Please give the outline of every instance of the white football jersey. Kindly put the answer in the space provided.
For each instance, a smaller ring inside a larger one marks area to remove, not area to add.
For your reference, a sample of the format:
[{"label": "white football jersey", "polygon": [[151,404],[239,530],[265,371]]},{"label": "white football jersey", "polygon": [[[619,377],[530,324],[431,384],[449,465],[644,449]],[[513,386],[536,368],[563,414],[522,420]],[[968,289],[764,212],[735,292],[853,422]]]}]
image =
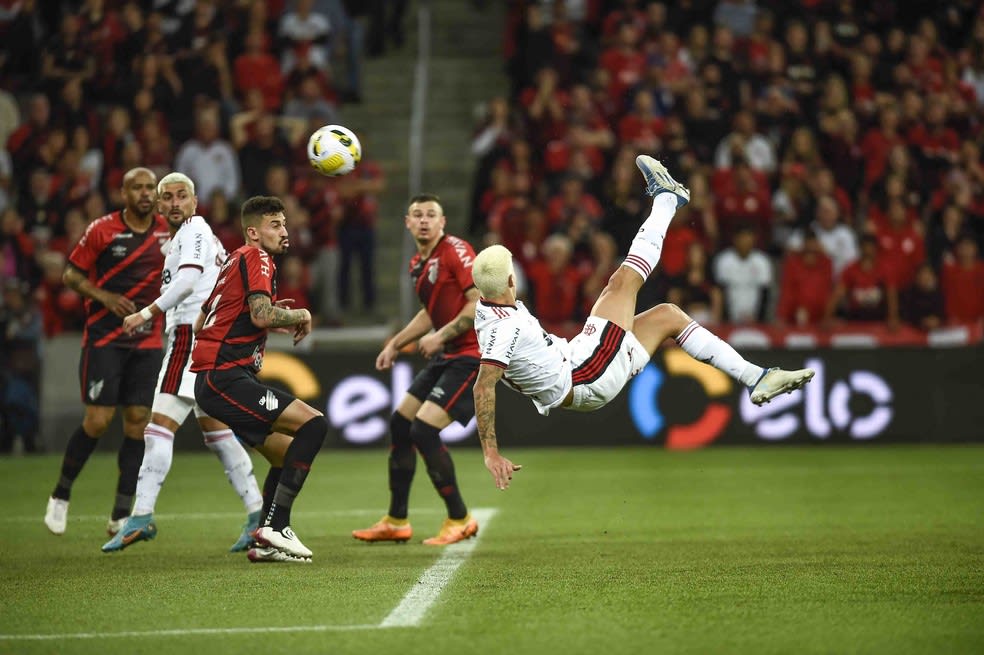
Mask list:
[{"label": "white football jersey", "polygon": [[166,312],[166,333],[170,333],[177,324],[194,324],[203,303],[209,296],[215,285],[219,270],[226,257],[224,248],[203,217],[195,215],[184,222],[172,238],[162,247],[165,257],[162,279],[161,294],[165,292],[173,278],[181,268],[192,267],[200,269],[201,273],[190,294],[176,306]]},{"label": "white football jersey", "polygon": [[477,303],[475,323],[482,363],[504,368],[503,378],[510,387],[531,398],[538,411],[544,415],[562,403],[572,387],[572,376],[570,348],[566,339],[547,333],[520,300],[515,306],[490,303],[482,299]]}]

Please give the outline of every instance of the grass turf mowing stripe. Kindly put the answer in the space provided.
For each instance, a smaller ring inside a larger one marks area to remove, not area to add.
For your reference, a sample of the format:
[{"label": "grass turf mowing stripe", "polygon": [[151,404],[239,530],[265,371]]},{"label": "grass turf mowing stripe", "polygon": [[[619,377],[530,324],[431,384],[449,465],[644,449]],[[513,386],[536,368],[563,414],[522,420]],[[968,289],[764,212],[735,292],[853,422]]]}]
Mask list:
[{"label": "grass turf mowing stripe", "polygon": [[[154,520],[208,520],[243,517],[243,512],[213,512],[211,513],[163,513],[154,515]],[[313,517],[330,516],[353,516],[374,515],[379,513],[379,508],[373,509],[331,510],[305,511],[293,511],[291,516],[309,516]],[[40,521],[38,514],[30,516],[16,516],[0,517],[0,524],[7,523],[35,523]],[[95,515],[80,515],[76,516],[69,514],[68,521],[102,521],[107,518],[107,514]],[[421,508],[413,510],[417,514],[443,514],[446,510],[435,508]]]},{"label": "grass turf mowing stripe", "polygon": [[498,510],[493,508],[472,510],[471,514],[479,522],[480,530],[475,538],[446,547],[444,552],[438,560],[424,572],[399,604],[382,622],[379,627],[383,628],[402,627],[416,627],[422,622],[428,610],[437,600],[458,568],[468,559],[482,535],[481,529],[487,526]]},{"label": "grass turf mowing stripe", "polygon": [[61,634],[0,634],[0,641],[40,641],[118,638],[139,638],[187,636],[252,634],[318,632],[338,632],[379,629],[377,625],[325,625],[266,627],[212,628],[169,629],[161,630],[110,632],[65,633]]}]

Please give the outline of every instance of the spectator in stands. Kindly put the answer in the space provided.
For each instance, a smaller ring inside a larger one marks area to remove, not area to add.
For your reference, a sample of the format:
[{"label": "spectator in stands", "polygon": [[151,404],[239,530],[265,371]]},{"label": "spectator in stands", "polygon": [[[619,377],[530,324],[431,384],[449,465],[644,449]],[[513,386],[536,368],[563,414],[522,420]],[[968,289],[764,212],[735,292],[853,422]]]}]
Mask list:
[{"label": "spectator in stands", "polygon": [[238,198],[241,191],[241,176],[238,159],[232,145],[220,136],[220,118],[217,108],[207,107],[200,110],[196,117],[196,135],[179,149],[175,162],[175,168],[195,180],[199,197],[208,198],[217,189],[221,189],[229,199]]},{"label": "spectator in stands", "polygon": [[897,289],[890,284],[890,277],[880,259],[877,238],[866,234],[861,241],[861,252],[860,259],[847,267],[841,274],[833,295],[825,313],[825,323],[829,325],[838,311],[844,319],[864,322],[887,321],[890,327],[897,327],[899,320],[898,297]]},{"label": "spectator in stands", "polygon": [[550,235],[543,243],[541,248],[542,258],[532,261],[526,269],[529,286],[530,301],[544,325],[551,325],[550,331],[560,334],[569,334],[576,329],[575,322],[580,299],[578,295],[583,280],[581,275],[572,263],[573,245],[568,237],[558,234]]},{"label": "spectator in stands", "polygon": [[984,261],[980,260],[978,243],[974,237],[965,233],[958,240],[955,247],[954,261],[943,264],[942,286],[946,304],[947,321],[959,323],[975,323],[984,318]]},{"label": "spectator in stands", "polygon": [[[38,92],[30,97],[26,111],[26,120],[11,133],[7,141],[6,148],[10,155],[16,170],[27,170],[35,160],[37,154],[47,137],[47,132],[50,128],[51,109],[48,97]],[[26,182],[26,178],[22,178],[22,182]]]},{"label": "spectator in stands", "polygon": [[277,127],[274,116],[265,113],[257,119],[251,136],[239,150],[239,164],[241,169],[244,193],[248,196],[259,195],[263,192],[265,178],[268,170],[279,162],[289,162],[291,158],[291,146]]},{"label": "spectator in stands", "polygon": [[[278,298],[293,299],[292,308],[310,308],[310,302],[307,290],[311,287],[304,262],[299,256],[292,254],[286,256],[278,268],[278,283],[277,292]],[[293,240],[294,227],[292,224],[291,231]]]},{"label": "spectator in stands", "polygon": [[[351,173],[340,179],[338,185],[339,195],[345,209],[338,228],[338,237],[340,258],[339,267],[339,300],[342,310],[352,308],[351,298],[352,274],[353,263],[358,259],[362,306],[364,313],[375,312],[376,291],[375,270],[376,226],[378,218],[378,197],[385,189],[385,180],[382,169],[375,162],[364,157],[359,166]],[[362,143],[365,153],[368,141],[363,135]]]},{"label": "spectator in stands", "polygon": [[247,34],[245,41],[245,51],[233,60],[235,86],[239,96],[244,98],[251,89],[260,90],[266,110],[275,111],[280,107],[286,82],[277,59],[267,51],[267,35],[259,30],[253,30]]},{"label": "spectator in stands", "polygon": [[715,192],[716,212],[722,242],[729,242],[740,225],[754,229],[757,244],[767,244],[772,231],[772,216],[771,195],[767,180],[762,172],[756,171],[743,159],[739,158],[732,169],[717,170],[712,184]]},{"label": "spectator in stands", "polygon": [[286,73],[291,71],[302,51],[308,56],[313,64],[320,69],[328,69],[330,65],[330,55],[331,51],[329,39],[333,30],[327,16],[313,11],[313,0],[296,0],[294,9],[284,14],[280,24],[279,35],[286,40],[287,46],[281,61],[282,70]]},{"label": "spectator in stands", "polygon": [[213,232],[222,244],[227,253],[231,253],[243,245],[244,239],[238,215],[233,216],[229,206],[229,200],[221,189],[215,189],[205,203],[200,203],[200,211],[207,209],[208,220]]},{"label": "spectator in stands", "polygon": [[800,327],[814,327],[819,325],[824,317],[833,293],[834,281],[833,265],[816,233],[809,228],[803,237],[802,246],[799,252],[791,251],[786,254],[780,278],[781,285],[776,313],[776,324]]},{"label": "spectator in stands", "polygon": [[757,131],[754,115],[748,111],[740,111],[733,117],[733,131],[723,138],[715,150],[714,163],[717,168],[733,168],[737,159],[743,159],[751,168],[762,173],[771,174],[777,169],[777,159],[774,147],[768,139]]},{"label": "spectator in stands", "polygon": [[945,263],[954,261],[954,252],[956,243],[961,236],[970,231],[965,212],[955,204],[948,204],[943,209],[938,219],[931,221],[927,241],[928,260],[938,272]]},{"label": "spectator in stands", "polygon": [[74,77],[86,81],[95,75],[95,60],[80,35],[80,22],[78,16],[67,14],[62,17],[59,33],[47,43],[41,55],[41,74],[42,82],[49,93],[53,94],[69,79]]},{"label": "spectator in stands", "polygon": [[[840,220],[840,209],[837,202],[832,196],[826,195],[817,199],[815,220],[811,223],[807,229],[815,234],[819,240],[825,253],[832,260],[834,277],[838,277],[847,267],[858,259],[859,253],[857,236],[854,231]],[[805,237],[805,230],[792,236],[787,246],[795,250],[801,248]]]},{"label": "spectator in stands", "polygon": [[708,276],[708,260],[707,253],[702,243],[695,241],[688,248],[684,271],[671,278],[668,283],[667,302],[675,304],[697,321],[705,325],[715,325],[721,323],[724,312],[724,302],[721,290]]},{"label": "spectator in stands", "polygon": [[875,234],[878,240],[882,260],[887,268],[891,283],[898,289],[904,289],[910,285],[918,265],[924,262],[926,258],[923,238],[919,231],[909,221],[905,205],[900,198],[890,200],[887,211],[887,224],[875,230]]},{"label": "spectator in stands", "polygon": [[284,109],[284,115],[293,118],[302,119],[313,125],[320,125],[337,122],[337,111],[335,105],[327,100],[323,95],[321,86],[318,77],[314,75],[307,75],[300,80],[296,95],[286,102]]},{"label": "spectator in stands", "polygon": [[733,246],[718,254],[714,261],[714,278],[723,290],[725,302],[725,315],[730,322],[741,323],[764,321],[768,307],[768,296],[774,282],[774,276],[771,262],[764,252],[756,248],[757,232],[752,226],[739,226],[734,233]]},{"label": "spectator in stands", "polygon": [[923,263],[916,270],[913,283],[903,291],[900,297],[900,313],[903,320],[916,328],[928,331],[939,327],[944,324],[946,317],[944,294],[940,288],[937,275],[932,266],[927,263]]},{"label": "spectator in stands", "polygon": [[66,332],[77,332],[83,330],[85,323],[85,314],[82,297],[76,292],[65,285],[62,278],[67,258],[66,254],[57,250],[47,250],[38,255],[38,264],[41,270],[41,279],[35,294],[41,311],[44,335],[50,338]]},{"label": "spectator in stands", "polygon": [[0,453],[10,453],[16,435],[22,439],[25,451],[32,453],[37,451],[36,437],[38,432],[40,416],[40,354],[42,331],[41,314],[30,293],[28,282],[14,278],[8,278],[3,281],[3,301],[0,305],[0,415]]}]

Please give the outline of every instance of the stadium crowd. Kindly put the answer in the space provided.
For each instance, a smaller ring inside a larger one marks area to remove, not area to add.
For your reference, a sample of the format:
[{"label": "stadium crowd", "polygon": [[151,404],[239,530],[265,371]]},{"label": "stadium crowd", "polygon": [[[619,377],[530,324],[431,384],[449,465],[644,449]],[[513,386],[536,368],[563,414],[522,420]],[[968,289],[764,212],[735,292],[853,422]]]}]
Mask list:
[{"label": "stadium crowd", "polygon": [[575,331],[648,210],[633,166],[636,153],[655,153],[693,192],[665,239],[658,280],[639,301],[646,308],[666,297],[705,323],[756,323],[825,329],[843,321],[868,321],[894,330],[906,322],[920,331],[954,323],[979,323],[984,316],[984,264],[980,257],[984,225],[984,9],[975,1],[854,2],[850,0],[681,0],[672,2],[637,0],[511,1],[505,36],[505,59],[511,82],[510,97],[490,99],[471,146],[479,161],[471,209],[471,233],[511,248],[526,274],[528,296],[538,316],[558,333]]},{"label": "stadium crowd", "polygon": [[[361,58],[381,54],[390,42],[401,45],[405,0],[71,0],[59,1],[19,0],[0,3],[0,210],[0,366],[0,398],[4,407],[23,408],[36,419],[38,355],[41,337],[82,330],[84,323],[83,300],[61,282],[67,257],[91,221],[121,207],[122,173],[136,166],[147,166],[160,177],[177,169],[196,181],[199,207],[229,252],[243,244],[237,216],[239,203],[249,195],[268,194],[283,198],[291,219],[292,250],[281,266],[281,294],[313,309],[322,325],[340,321],[343,310],[359,308],[350,288],[358,277],[362,309],[372,310],[375,292],[371,266],[378,194],[384,186],[380,168],[365,160],[356,173],[336,181],[313,174],[305,155],[306,137],[318,126],[337,121],[339,104],[361,101]],[[21,419],[5,412],[3,427]],[[10,446],[0,433],[0,452]]]},{"label": "stadium crowd", "polygon": [[141,164],[161,175],[177,169],[196,180],[201,213],[207,216],[229,251],[242,244],[235,209],[244,197],[264,193],[282,197],[288,205],[295,245],[283,268],[283,286],[301,302],[315,308],[323,324],[337,321],[351,302],[352,266],[362,266],[362,306],[371,310],[375,291],[369,266],[379,193],[383,183],[380,168],[369,161],[343,180],[329,181],[312,174],[305,155],[305,141],[314,128],[337,120],[339,104],[359,100],[362,50],[377,54],[385,48],[384,34],[399,35],[401,0],[378,0],[368,3],[351,0],[221,0],[193,2],[182,0],[82,0],[49,3],[26,0],[0,6],[0,36],[5,44],[0,65],[0,227],[0,276],[37,300],[46,336],[82,328],[81,300],[60,283],[66,257],[90,221],[120,206],[121,173]]}]

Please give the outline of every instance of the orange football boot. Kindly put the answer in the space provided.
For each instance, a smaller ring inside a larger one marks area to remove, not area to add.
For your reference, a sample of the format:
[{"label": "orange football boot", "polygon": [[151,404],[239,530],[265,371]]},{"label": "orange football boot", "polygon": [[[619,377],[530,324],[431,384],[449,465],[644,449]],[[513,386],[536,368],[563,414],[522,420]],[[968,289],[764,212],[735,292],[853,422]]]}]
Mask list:
[{"label": "orange football boot", "polygon": [[477,521],[468,514],[462,519],[456,520],[448,518],[444,520],[440,531],[437,536],[424,540],[422,544],[431,545],[448,545],[474,537],[477,533],[479,527]]},{"label": "orange football boot", "polygon": [[412,535],[412,528],[409,522],[405,519],[394,519],[390,516],[386,515],[371,527],[365,529],[352,531],[353,538],[368,542],[386,541],[405,542],[411,539]]}]

